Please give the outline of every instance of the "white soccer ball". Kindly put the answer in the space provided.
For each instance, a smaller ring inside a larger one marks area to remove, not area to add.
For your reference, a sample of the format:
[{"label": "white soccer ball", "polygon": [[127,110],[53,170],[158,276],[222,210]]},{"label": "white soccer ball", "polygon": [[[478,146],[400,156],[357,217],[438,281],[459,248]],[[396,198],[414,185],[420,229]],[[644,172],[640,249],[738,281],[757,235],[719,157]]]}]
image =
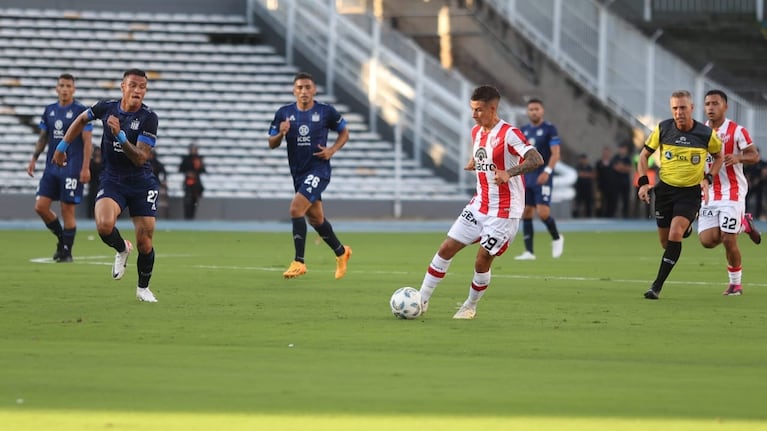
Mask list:
[{"label": "white soccer ball", "polygon": [[421,296],[419,291],[412,287],[403,287],[396,290],[392,295],[390,301],[391,310],[394,316],[400,319],[414,319],[421,315],[422,311]]}]

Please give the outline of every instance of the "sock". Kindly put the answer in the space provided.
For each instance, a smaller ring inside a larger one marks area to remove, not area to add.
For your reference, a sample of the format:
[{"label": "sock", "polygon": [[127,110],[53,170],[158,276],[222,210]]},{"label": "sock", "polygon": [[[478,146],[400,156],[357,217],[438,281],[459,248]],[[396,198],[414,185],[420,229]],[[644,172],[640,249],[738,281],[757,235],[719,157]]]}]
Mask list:
[{"label": "sock", "polygon": [[139,251],[137,260],[138,280],[138,288],[145,288],[149,287],[149,282],[152,275],[155,258],[155,253],[153,248],[148,254],[144,254]]},{"label": "sock", "polygon": [[440,257],[438,253],[433,256],[433,258],[424,277],[420,290],[419,289],[423,303],[429,300],[437,286],[442,280],[444,278],[451,263],[451,260],[447,260]]},{"label": "sock", "polygon": [[71,229],[63,229],[62,236],[62,243],[64,251],[68,254],[71,254],[74,241],[76,234],[76,228]]},{"label": "sock", "polygon": [[533,254],[533,238],[534,234],[533,225],[533,219],[523,219],[523,232],[524,236],[523,237],[526,250]]},{"label": "sock", "polygon": [[344,246],[341,243],[336,236],[330,223],[325,219],[321,225],[317,226],[313,226],[320,236],[325,242],[334,252],[336,256],[340,256],[344,254],[345,250]]},{"label": "sock", "polygon": [[106,235],[99,235],[104,243],[113,248],[118,252],[124,252],[126,247],[124,239],[121,236],[118,229],[115,227],[110,234]]},{"label": "sock", "polygon": [[291,218],[292,225],[292,229],[295,252],[294,260],[300,262],[304,263],[304,258],[306,241],[307,227],[305,217]]},{"label": "sock", "polygon": [[57,238],[60,244],[62,241],[63,229],[61,224],[58,218],[57,218],[51,222],[46,224],[46,226]]},{"label": "sock", "polygon": [[737,267],[733,267],[728,265],[727,269],[728,269],[729,284],[734,285],[742,285],[742,265]]},{"label": "sock", "polygon": [[469,293],[469,297],[467,300],[467,304],[475,306],[481,298],[489,285],[491,278],[491,272],[489,271],[485,273],[478,273],[475,271],[470,288]]},{"label": "sock", "polygon": [[663,255],[656,279],[652,286],[654,291],[657,287],[656,293],[660,291],[668,276],[681,255],[682,243],[678,241],[668,241],[665,251]]},{"label": "sock", "polygon": [[542,221],[547,228],[553,240],[558,240],[560,237],[555,221],[552,216],[547,219]]}]

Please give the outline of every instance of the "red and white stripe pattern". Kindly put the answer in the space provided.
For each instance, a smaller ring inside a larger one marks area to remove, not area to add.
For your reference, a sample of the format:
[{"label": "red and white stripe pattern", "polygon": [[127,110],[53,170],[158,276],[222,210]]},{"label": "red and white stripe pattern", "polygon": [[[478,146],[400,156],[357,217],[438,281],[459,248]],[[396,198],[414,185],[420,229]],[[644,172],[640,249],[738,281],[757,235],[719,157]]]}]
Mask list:
[{"label": "red and white stripe pattern", "polygon": [[[746,195],[748,188],[748,183],[743,171],[743,166],[741,162],[730,166],[723,165],[718,176],[714,178],[714,186],[709,188],[709,200],[721,201],[725,200],[737,202],[745,203]],[[722,125],[715,130],[722,142],[722,156],[729,154],[736,155],[742,153],[743,150],[753,144],[752,140],[747,130],[730,119],[725,119]],[[712,159],[708,159],[707,172],[711,167]],[[709,125],[708,121],[705,125]]]},{"label": "red and white stripe pattern", "polygon": [[475,125],[471,132],[473,144],[473,154],[477,179],[477,188],[472,203],[478,203],[479,211],[484,214],[502,218],[521,218],[524,207],[524,175],[512,176],[508,183],[498,185],[494,183],[495,170],[507,170],[520,164],[524,159],[524,153],[534,148],[527,143],[523,133],[517,128],[502,120],[489,132],[484,133],[480,125]]}]

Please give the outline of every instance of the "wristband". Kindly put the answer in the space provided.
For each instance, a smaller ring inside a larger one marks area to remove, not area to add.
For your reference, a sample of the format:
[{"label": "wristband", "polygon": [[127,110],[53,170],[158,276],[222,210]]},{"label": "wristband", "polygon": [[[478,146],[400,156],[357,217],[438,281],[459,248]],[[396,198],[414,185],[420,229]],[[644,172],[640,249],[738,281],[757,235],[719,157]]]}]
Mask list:
[{"label": "wristband", "polygon": [[66,152],[68,147],[70,144],[64,140],[62,138],[58,144],[56,148],[56,150],[61,152],[64,153]]},{"label": "wristband", "polygon": [[645,185],[649,185],[649,179],[647,175],[643,175],[638,178],[638,186],[641,187]]},{"label": "wristband", "polygon": [[551,167],[547,166],[546,167],[544,170],[544,172],[550,175],[552,174],[553,170]]},{"label": "wristband", "polygon": [[709,185],[713,185],[713,177],[710,173],[706,173],[704,177],[704,179],[706,179],[708,181]]},{"label": "wristband", "polygon": [[124,144],[127,142],[127,138],[126,133],[122,130],[120,130],[116,137],[118,141],[120,144]]}]

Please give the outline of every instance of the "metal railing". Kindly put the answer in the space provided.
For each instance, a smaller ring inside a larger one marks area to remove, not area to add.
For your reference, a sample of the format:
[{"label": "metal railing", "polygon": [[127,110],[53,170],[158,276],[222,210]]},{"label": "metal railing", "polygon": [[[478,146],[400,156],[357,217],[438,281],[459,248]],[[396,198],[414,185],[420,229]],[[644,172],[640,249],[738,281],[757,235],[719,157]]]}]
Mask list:
[{"label": "metal railing", "polygon": [[468,145],[470,141],[471,114],[468,103],[474,85],[457,72],[444,69],[439,62],[424,52],[414,43],[369,14],[341,15],[336,12],[335,0],[250,0],[249,11],[269,16],[285,34],[287,63],[292,63],[294,52],[298,50],[314,64],[325,71],[325,91],[332,96],[338,86],[354,89],[348,93],[358,97],[369,109],[368,116],[370,130],[377,133],[377,118],[382,118],[394,128],[401,130],[403,137],[413,143],[413,157],[421,164],[423,155],[427,155],[435,166],[442,166],[457,174],[459,190],[466,190],[469,177],[462,169],[468,159]]},{"label": "metal railing", "polygon": [[[767,106],[753,106],[722,85],[706,77],[707,70],[694,70],[679,58],[657,45],[657,36],[648,38],[630,24],[609,12],[609,7],[594,1],[534,0],[486,0],[514,26],[561,66],[571,76],[630,123],[644,126],[646,130],[652,129],[660,120],[670,117],[668,102],[671,92],[680,89],[691,90],[699,109],[695,110],[696,119],[703,121],[702,97],[707,90],[718,88],[728,93],[729,102],[728,117],[747,128],[763,154],[767,151]],[[757,11],[764,7],[756,4]]]}]

